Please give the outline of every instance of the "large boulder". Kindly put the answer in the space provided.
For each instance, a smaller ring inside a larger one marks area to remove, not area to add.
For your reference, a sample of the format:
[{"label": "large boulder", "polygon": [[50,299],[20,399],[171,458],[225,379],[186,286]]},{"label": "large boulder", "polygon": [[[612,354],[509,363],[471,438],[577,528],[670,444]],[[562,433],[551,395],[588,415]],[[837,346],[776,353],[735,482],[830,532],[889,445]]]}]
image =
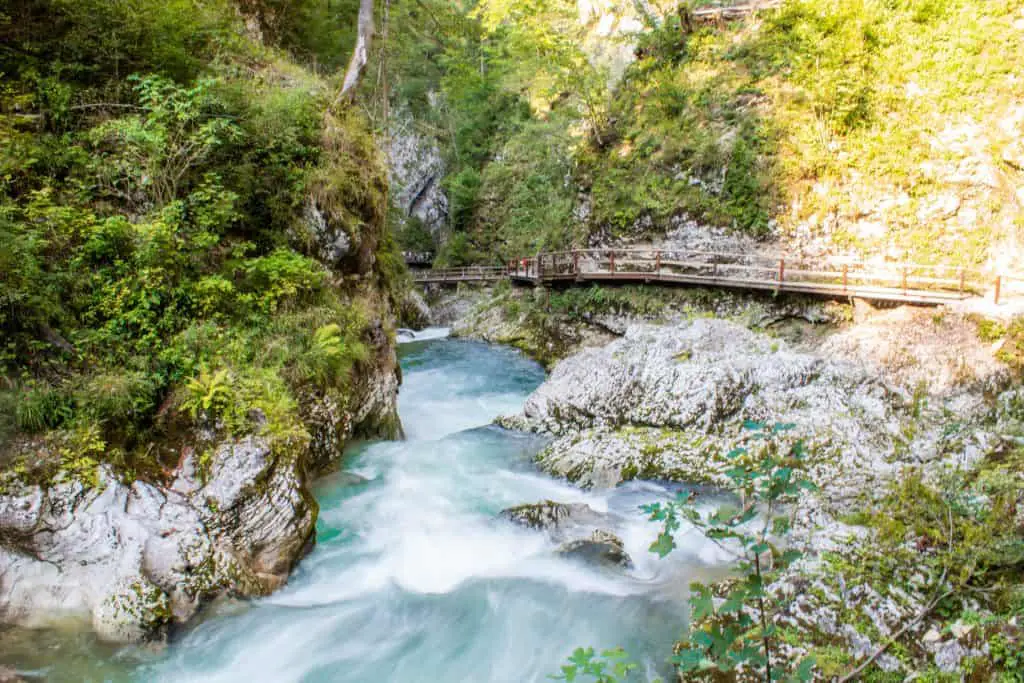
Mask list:
[{"label": "large boulder", "polygon": [[47,486],[26,486],[0,496],[0,614],[5,622],[33,628],[71,617],[89,621],[101,638],[124,643],[162,636],[170,624],[187,622],[205,602],[223,593],[245,596],[266,594],[283,584],[294,565],[313,543],[316,505],[304,485],[302,469],[296,458],[276,455],[266,440],[251,437],[218,445],[202,468],[195,453],[186,454],[175,480],[169,487],[138,481],[125,484],[105,467],[100,467],[94,480],[73,477]]},{"label": "large boulder", "polygon": [[[527,399],[522,415],[500,420],[504,425],[551,434],[556,437],[537,459],[544,469],[585,486],[612,486],[632,478],[672,480],[727,485],[725,453],[751,434],[745,427],[749,422],[796,425],[787,437],[804,439],[813,455],[809,474],[826,488],[835,484],[831,499],[839,503],[860,493],[870,481],[898,471],[906,462],[941,457],[953,449],[968,461],[984,453],[983,434],[961,434],[953,444],[942,430],[914,417],[920,408],[906,392],[893,387],[868,365],[792,349],[784,342],[724,320],[700,318],[670,326],[633,325],[621,338],[601,348],[587,349],[557,365],[548,380]],[[912,435],[907,428],[919,424]]]}]

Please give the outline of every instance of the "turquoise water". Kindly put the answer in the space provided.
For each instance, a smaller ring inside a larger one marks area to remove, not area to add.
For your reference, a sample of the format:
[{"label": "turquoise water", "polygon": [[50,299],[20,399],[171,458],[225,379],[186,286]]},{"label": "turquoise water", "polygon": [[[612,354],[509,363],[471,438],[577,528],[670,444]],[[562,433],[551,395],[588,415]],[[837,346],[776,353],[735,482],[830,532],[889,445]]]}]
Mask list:
[{"label": "turquoise water", "polygon": [[[53,680],[92,680],[344,683],[545,682],[577,645],[626,646],[651,674],[664,672],[664,661],[685,620],[685,586],[715,559],[709,548],[695,539],[664,561],[645,551],[656,531],[638,510],[639,504],[670,495],[662,486],[638,483],[603,492],[583,492],[537,472],[530,459],[543,444],[537,438],[488,426],[496,415],[518,411],[528,393],[544,380],[541,368],[512,350],[446,339],[403,345],[400,408],[407,441],[366,444],[352,451],[344,467],[368,480],[354,485],[347,476],[326,477],[315,488],[321,507],[317,546],[281,591],[268,598],[220,610],[177,638],[165,652],[152,653],[136,648],[113,650],[55,638],[52,661],[31,661],[34,671]],[[612,516],[614,531],[622,537],[636,565],[627,572],[589,567],[554,555],[554,546],[540,533],[520,529],[495,518],[504,507],[545,499],[585,503]]]}]

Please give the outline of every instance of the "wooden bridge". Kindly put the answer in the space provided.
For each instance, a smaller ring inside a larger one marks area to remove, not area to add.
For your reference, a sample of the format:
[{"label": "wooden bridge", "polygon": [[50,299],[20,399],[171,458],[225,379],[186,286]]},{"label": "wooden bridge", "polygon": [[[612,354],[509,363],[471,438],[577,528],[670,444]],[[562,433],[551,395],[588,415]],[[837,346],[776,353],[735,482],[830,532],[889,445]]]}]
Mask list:
[{"label": "wooden bridge", "polygon": [[929,266],[914,264],[871,264],[863,262],[678,249],[590,249],[538,254],[496,267],[480,266],[415,272],[412,278],[419,284],[456,284],[462,282],[494,282],[510,279],[513,283],[536,285],[577,285],[595,283],[647,283],[811,294],[835,298],[861,298],[870,300],[931,305],[950,303],[991,293],[997,305],[1010,285],[1015,289],[1024,287],[1024,280],[986,273],[980,270],[950,266]]}]

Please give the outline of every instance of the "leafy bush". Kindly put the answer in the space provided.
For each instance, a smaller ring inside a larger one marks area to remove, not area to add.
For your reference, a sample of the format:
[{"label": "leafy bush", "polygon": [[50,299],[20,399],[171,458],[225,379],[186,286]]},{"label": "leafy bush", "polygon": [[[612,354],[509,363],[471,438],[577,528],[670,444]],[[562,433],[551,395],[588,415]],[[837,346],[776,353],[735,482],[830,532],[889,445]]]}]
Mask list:
[{"label": "leafy bush", "polygon": [[153,377],[147,373],[124,368],[117,372],[105,372],[89,377],[77,393],[76,402],[83,407],[83,414],[100,424],[129,424],[143,419],[154,411],[156,406],[157,386]]},{"label": "leafy bush", "polygon": [[56,428],[70,421],[74,415],[73,401],[64,392],[43,384],[31,384],[17,394],[17,402],[15,410],[16,425],[25,432],[36,433]]},{"label": "leafy bush", "polygon": [[93,152],[87,172],[100,181],[102,195],[122,201],[130,208],[149,205],[162,206],[176,198],[189,179],[201,173],[204,164],[218,147],[241,136],[241,130],[220,111],[212,92],[216,81],[208,78],[199,79],[192,87],[181,87],[166,78],[152,75],[131,78],[144,115],[107,120],[87,132]]},{"label": "leafy bush", "polygon": [[346,338],[342,329],[338,324],[333,323],[317,329],[313,336],[309,347],[298,359],[299,375],[322,386],[337,385],[342,382],[354,363],[368,359],[368,350],[363,343]]},{"label": "leafy bush", "polygon": [[223,368],[216,371],[211,371],[204,366],[198,375],[187,382],[184,387],[185,394],[181,401],[181,408],[190,414],[194,420],[200,420],[210,423],[229,412],[235,404],[235,395],[234,382],[227,369]]}]

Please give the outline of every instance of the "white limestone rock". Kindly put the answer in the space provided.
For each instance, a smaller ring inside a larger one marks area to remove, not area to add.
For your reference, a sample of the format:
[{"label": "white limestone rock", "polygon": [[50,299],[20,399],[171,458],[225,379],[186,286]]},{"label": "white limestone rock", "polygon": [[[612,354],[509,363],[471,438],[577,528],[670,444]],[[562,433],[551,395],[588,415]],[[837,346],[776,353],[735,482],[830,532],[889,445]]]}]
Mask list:
[{"label": "white limestone rock", "polygon": [[161,636],[169,624],[187,622],[205,602],[222,593],[245,595],[264,594],[281,585],[314,536],[315,504],[304,487],[303,475],[297,462],[273,454],[266,440],[251,437],[220,445],[212,454],[205,483],[199,479],[193,459],[188,457],[172,487],[165,487],[139,481],[127,485],[101,466],[94,487],[72,479],[45,487],[34,486],[0,496],[0,620],[21,626],[38,627],[68,618],[78,618],[90,623],[102,639],[127,643]]}]

